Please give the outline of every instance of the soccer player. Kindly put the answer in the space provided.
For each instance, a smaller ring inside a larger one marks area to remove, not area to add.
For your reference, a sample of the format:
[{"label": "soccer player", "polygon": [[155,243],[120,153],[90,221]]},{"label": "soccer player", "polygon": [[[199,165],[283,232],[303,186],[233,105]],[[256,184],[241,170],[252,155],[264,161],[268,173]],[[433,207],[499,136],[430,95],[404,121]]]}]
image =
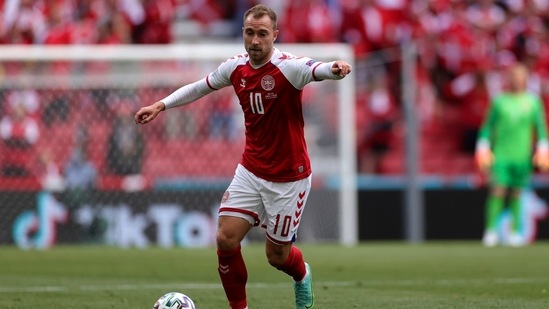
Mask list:
[{"label": "soccer player", "polygon": [[219,218],[216,238],[218,261],[218,272],[231,309],[247,309],[246,288],[247,272],[241,251],[241,242],[253,226],[262,226],[266,228],[265,250],[268,262],[274,267],[293,277],[296,309],[312,308],[314,304],[311,269],[304,259],[301,251],[293,244],[311,187],[311,167],[304,136],[304,123],[301,98],[303,87],[310,82],[328,79],[341,79],[351,72],[351,65],[341,60],[325,63],[305,57],[297,57],[274,48],[274,43],[279,33],[276,12],[263,5],[256,5],[245,12],[243,20],[243,37],[246,53],[229,58],[205,78],[182,87],[160,101],[140,109],[135,116],[136,123],[145,124],[153,120],[161,111],[190,103],[209,93],[224,87],[232,86],[238,98],[244,114],[246,143],[240,164],[236,168],[234,178],[222,198],[218,214]]},{"label": "soccer player", "polygon": [[[521,189],[528,185],[533,169],[532,162],[543,170],[549,169],[547,132],[544,108],[540,97],[526,91],[528,73],[527,68],[521,64],[516,64],[509,69],[509,91],[505,92],[494,98],[479,132],[475,156],[478,165],[481,170],[489,172],[491,188],[486,202],[486,218],[483,242],[486,246],[496,246],[500,241],[497,232],[497,222],[504,206],[507,196],[512,218],[512,231],[508,241],[511,246],[521,246],[526,242],[521,235],[520,204],[520,197]],[[534,157],[530,156],[535,146]]]}]

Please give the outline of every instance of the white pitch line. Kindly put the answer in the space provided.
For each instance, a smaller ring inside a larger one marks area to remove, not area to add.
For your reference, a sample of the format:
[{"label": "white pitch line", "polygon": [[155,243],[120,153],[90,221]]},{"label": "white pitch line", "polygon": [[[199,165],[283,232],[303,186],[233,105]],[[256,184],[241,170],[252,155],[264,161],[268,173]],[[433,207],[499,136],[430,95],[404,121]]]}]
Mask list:
[{"label": "white pitch line", "polygon": [[[548,279],[536,278],[514,278],[484,279],[481,278],[477,279],[449,279],[429,280],[425,279],[411,280],[373,280],[351,281],[333,281],[315,282],[316,287],[344,287],[349,286],[372,287],[403,286],[431,285],[438,286],[461,285],[478,285],[493,284],[508,285],[530,283],[546,283]],[[171,282],[173,283],[153,284],[125,284],[103,285],[62,286],[41,286],[19,287],[0,287],[0,293],[31,292],[64,292],[73,290],[88,291],[136,290],[153,289],[176,289],[189,290],[193,289],[200,290],[207,290],[222,289],[221,284],[209,283],[191,283]],[[280,282],[276,283],[248,283],[246,287],[251,289],[280,288],[286,288],[291,286],[290,282],[284,283]]]},{"label": "white pitch line", "polygon": [[[45,286],[23,287],[0,287],[0,293],[29,292],[64,292],[72,290],[90,291],[125,290],[161,289],[176,288],[186,290],[192,289],[205,290],[222,289],[221,284],[205,283],[184,283],[172,282],[174,283],[154,284],[131,284],[109,285],[94,285],[72,286]],[[291,282],[286,283],[248,283],[247,288],[255,289],[274,288],[282,288],[291,287]],[[315,282],[316,286],[333,287],[357,285],[357,282],[348,281],[343,281],[341,282]]]}]

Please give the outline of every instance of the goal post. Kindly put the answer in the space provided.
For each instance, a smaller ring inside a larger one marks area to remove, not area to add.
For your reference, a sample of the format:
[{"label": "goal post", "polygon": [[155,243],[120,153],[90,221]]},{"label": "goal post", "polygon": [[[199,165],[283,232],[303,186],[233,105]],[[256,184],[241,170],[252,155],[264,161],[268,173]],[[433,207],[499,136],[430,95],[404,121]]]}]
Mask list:
[{"label": "goal post", "polygon": [[[93,127],[91,135],[96,136],[95,143],[104,145],[91,152],[100,153],[97,163],[100,177],[108,167],[104,159],[111,127],[102,125],[101,114],[89,114],[88,105],[104,100],[101,105],[109,105],[113,93],[119,98],[113,101],[120,103],[127,92],[145,96],[141,105],[150,103],[165,96],[182,85],[202,78],[227,58],[245,52],[241,43],[190,43],[189,44],[88,46],[81,45],[61,46],[35,46],[5,45],[0,48],[0,85],[4,112],[8,108],[11,92],[33,90],[52,101],[60,90],[69,93],[69,104],[73,109],[71,113],[79,113],[74,125],[65,125],[65,129],[51,129],[47,123],[39,126],[55,131],[55,135],[39,137],[48,148],[64,148],[52,159],[61,167],[69,158],[70,148],[74,146],[75,125],[84,123]],[[355,245],[358,241],[358,224],[355,109],[355,78],[353,73],[339,81],[325,81],[308,85],[304,93],[306,135],[313,167],[313,188],[303,228],[306,241],[333,241],[347,245]],[[165,119],[166,124],[192,140],[166,135],[166,128],[157,126],[150,129],[155,132],[146,139],[144,148],[150,158],[142,163],[144,169],[159,170],[158,174],[137,173],[147,177],[143,180],[131,173],[121,180],[116,177],[104,176],[101,188],[109,192],[98,205],[112,207],[125,204],[116,191],[134,193],[146,189],[154,191],[156,196],[174,189],[202,191],[205,187],[221,190],[231,177],[242,150],[243,134],[229,133],[220,141],[201,143],[198,135],[212,136],[210,125],[217,120],[203,116],[211,111],[211,101],[196,107],[190,108],[192,113]],[[353,48],[345,44],[276,44],[280,50],[322,61],[345,60],[354,66]],[[177,156],[175,144],[197,152],[185,157],[186,164],[171,166],[159,157]],[[23,191],[31,187],[4,186],[10,181],[1,176],[0,192]],[[236,103],[231,90],[223,91],[214,101],[227,100]],[[242,124],[238,123],[239,111],[235,110],[232,114],[234,131],[242,130]],[[202,158],[199,151],[208,151],[224,157]],[[39,114],[35,118],[43,120],[44,108],[50,108],[40,101]],[[195,125],[192,129],[176,117],[183,116]],[[163,145],[155,139],[159,136],[170,139],[170,144]],[[39,191],[63,191],[65,187],[53,188],[41,187]],[[11,205],[18,203],[11,194],[4,198]],[[154,203],[166,205],[171,202],[159,197]],[[191,213],[194,207],[189,207],[184,213]],[[12,211],[2,207],[0,213]],[[10,225],[14,222],[2,222],[2,226]],[[6,242],[0,234],[0,244]],[[54,106],[50,113],[57,113]],[[59,139],[48,142],[48,138]],[[79,219],[86,216],[81,212]],[[161,232],[157,226],[156,234]],[[207,147],[219,147],[212,150]],[[202,177],[204,173],[211,177]]]}]

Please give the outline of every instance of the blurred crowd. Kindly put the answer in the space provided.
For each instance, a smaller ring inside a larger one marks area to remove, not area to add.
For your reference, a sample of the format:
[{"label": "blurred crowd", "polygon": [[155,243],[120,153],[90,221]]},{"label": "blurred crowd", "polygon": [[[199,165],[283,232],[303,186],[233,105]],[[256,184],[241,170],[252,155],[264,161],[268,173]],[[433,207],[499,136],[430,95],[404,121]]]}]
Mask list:
[{"label": "blurred crowd", "polygon": [[119,44],[140,43],[163,44],[171,42],[171,25],[174,19],[174,3],[170,0],[93,0],[87,1],[65,0],[1,0],[0,5],[0,42],[4,44]]},{"label": "blurred crowd", "polygon": [[[402,165],[394,164],[387,158],[396,157],[402,163],[402,143],[403,121],[401,104],[401,56],[399,46],[407,42],[416,42],[418,49],[416,80],[417,84],[416,98],[423,135],[422,147],[433,147],[448,160],[448,155],[467,156],[467,162],[472,163],[470,156],[474,148],[477,132],[490,99],[506,88],[501,70],[518,61],[525,63],[531,71],[529,88],[549,102],[549,0],[321,0],[279,1],[227,0],[0,0],[0,44],[160,44],[185,43],[174,25],[180,22],[195,23],[201,30],[200,35],[207,37],[211,25],[222,20],[234,26],[225,39],[234,40],[240,36],[242,13],[251,5],[261,2],[274,8],[279,13],[280,43],[345,42],[351,43],[356,53],[357,95],[357,114],[359,171],[365,173],[390,173],[402,171]],[[39,99],[31,91],[12,94],[4,89],[1,108],[8,111],[8,96],[26,96],[24,100],[11,98],[10,102],[27,102],[25,107],[9,105],[10,118],[0,121],[0,134],[4,140],[11,135],[18,134],[17,150],[8,158],[14,161],[4,175],[23,175],[27,172],[17,169],[17,161],[26,160],[21,151],[38,140],[41,117],[63,117],[59,110],[68,109],[71,104],[62,96],[50,104],[51,110],[42,109],[41,116],[35,116]],[[212,112],[211,135],[228,137],[233,136],[230,108]],[[111,143],[129,147],[128,136],[135,134],[122,123],[113,121],[113,135]],[[469,173],[471,164],[465,164],[455,173]],[[122,162],[110,162],[112,169],[125,168]],[[81,159],[82,154],[75,150],[72,159]],[[188,135],[194,130],[182,127],[180,131]],[[436,168],[425,167],[424,172],[437,172]],[[132,146],[143,151],[142,141]],[[175,126],[182,122],[166,119]],[[41,161],[47,161],[48,156],[43,154]],[[5,147],[16,142],[4,142]],[[110,154],[114,149],[105,150]]]}]

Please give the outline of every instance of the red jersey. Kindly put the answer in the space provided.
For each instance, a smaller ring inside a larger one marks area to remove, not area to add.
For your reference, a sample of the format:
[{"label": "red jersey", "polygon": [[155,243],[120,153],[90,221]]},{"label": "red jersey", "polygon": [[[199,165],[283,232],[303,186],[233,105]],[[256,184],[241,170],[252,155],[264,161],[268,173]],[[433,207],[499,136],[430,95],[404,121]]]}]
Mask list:
[{"label": "red jersey", "polygon": [[246,143],[241,163],[248,170],[263,179],[275,182],[289,182],[307,178],[311,173],[311,167],[304,135],[304,123],[302,107],[302,91],[305,85],[311,82],[326,79],[341,79],[342,77],[332,73],[333,62],[328,63],[318,62],[306,57],[297,57],[275,49],[269,62],[260,66],[251,66],[247,54],[241,54],[227,60],[205,78],[191,84],[185,85],[161,100],[167,109],[188,104],[216,90],[229,86],[233,86],[244,113]]},{"label": "red jersey", "polygon": [[257,176],[266,180],[277,182],[286,182],[299,180],[308,177],[311,173],[311,167],[304,134],[304,123],[302,107],[302,89],[308,83],[322,79],[315,75],[315,71],[321,63],[305,57],[296,57],[275,49],[271,61],[259,67],[251,66],[247,54],[239,55],[229,59],[220,66],[206,78],[208,85],[213,91],[231,85],[239,99],[241,107],[244,113],[246,141],[241,163],[244,167]]}]

